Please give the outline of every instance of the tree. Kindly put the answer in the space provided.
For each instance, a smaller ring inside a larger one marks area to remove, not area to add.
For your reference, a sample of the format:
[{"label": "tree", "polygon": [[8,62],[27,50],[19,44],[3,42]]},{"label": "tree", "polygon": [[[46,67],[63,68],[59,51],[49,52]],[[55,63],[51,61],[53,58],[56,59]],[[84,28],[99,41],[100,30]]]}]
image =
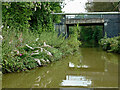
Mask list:
[{"label": "tree", "polygon": [[2,19],[3,25],[11,27],[16,28],[23,31],[24,30],[28,30],[29,28],[33,30],[34,31],[39,32],[39,33],[43,31],[51,31],[55,29],[53,29],[54,25],[53,23],[59,23],[61,17],[59,16],[54,15],[54,16],[50,13],[55,12],[62,12],[61,9],[60,3],[58,2],[4,2],[6,3],[2,3]]},{"label": "tree", "polygon": [[85,9],[89,12],[98,12],[98,11],[102,12],[106,12],[119,11],[119,2],[87,2],[86,4],[86,8]]},{"label": "tree", "polygon": [[31,16],[33,12],[32,11],[33,5],[34,7],[33,3],[23,2],[11,2],[7,3],[9,2],[6,2],[2,3],[2,21],[4,26],[8,26],[11,27],[19,29],[18,28],[21,30],[25,30],[29,28],[30,27],[29,20],[31,20]]},{"label": "tree", "polygon": [[58,14],[57,16],[55,15],[50,14],[53,12],[55,13],[56,12],[62,12],[61,9],[60,3],[50,2],[44,2],[40,3],[42,2],[39,2],[35,3],[35,8],[34,6],[35,10],[32,17],[30,18],[32,18],[30,22],[31,26],[32,26],[32,30],[35,30],[39,32],[40,33],[43,31],[52,31],[55,29],[53,27],[54,23],[59,23],[61,18]]}]

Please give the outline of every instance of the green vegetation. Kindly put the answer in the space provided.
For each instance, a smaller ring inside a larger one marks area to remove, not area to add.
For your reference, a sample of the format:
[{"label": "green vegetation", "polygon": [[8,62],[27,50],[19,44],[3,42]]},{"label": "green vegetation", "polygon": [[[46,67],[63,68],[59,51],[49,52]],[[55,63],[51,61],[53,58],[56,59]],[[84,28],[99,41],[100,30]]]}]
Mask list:
[{"label": "green vegetation", "polygon": [[35,33],[25,31],[21,32],[16,30],[12,28],[8,28],[6,32],[6,28],[3,28],[3,37],[4,37],[2,45],[3,51],[3,68],[2,66],[3,73],[14,72],[18,72],[30,70],[30,69],[35,68],[38,66],[42,66],[52,62],[60,59],[64,56],[70,54],[74,54],[72,53],[79,49],[79,43],[77,40],[75,36],[70,37],[72,38],[65,39],[65,37],[59,36],[59,38],[56,32],[42,32],[40,35]]},{"label": "green vegetation", "polygon": [[107,38],[105,34],[105,37],[99,41],[99,44],[102,46],[103,50],[110,52],[120,53],[120,36],[115,37],[111,38]]},{"label": "green vegetation", "polygon": [[2,69],[3,73],[16,72],[26,71],[37,67],[47,65],[47,64],[60,59],[65,56],[69,54],[73,54],[76,50],[78,50],[80,42],[77,39],[77,38],[76,34],[70,35],[72,36],[66,39],[64,38],[66,37],[59,36],[58,38],[58,34],[55,32],[54,27],[54,23],[59,23],[61,18],[61,16],[57,15],[58,16],[50,14],[53,12],[61,12],[61,8],[60,3],[56,2],[30,2],[12,2],[6,3],[2,3],[2,10],[3,16],[2,18],[3,22],[3,26],[1,27],[3,32],[2,51],[3,56],[2,61],[3,65]]},{"label": "green vegetation", "polygon": [[79,40],[81,40],[84,46],[94,46],[98,45],[98,41],[103,37],[103,31],[102,26],[82,26],[81,29],[80,37]]},{"label": "green vegetation", "polygon": [[73,34],[75,30],[77,33],[77,37],[80,42],[81,40],[82,45],[80,46],[85,46],[89,47],[94,46],[98,46],[98,42],[103,36],[103,29],[102,28],[104,27],[100,26],[78,26],[76,27],[77,26],[71,27],[70,28],[69,32],[71,36],[72,32]]},{"label": "green vegetation", "polygon": [[58,16],[54,15],[54,16],[50,14],[53,12],[61,12],[61,8],[60,3],[56,2],[55,3],[51,2],[8,2],[10,3],[6,2],[3,2],[2,5],[2,22],[4,26],[13,27],[17,30],[23,31],[24,30],[29,30],[29,28],[34,32],[41,33],[43,31],[52,31],[54,30],[53,23],[59,23],[60,21],[61,16],[57,15]]},{"label": "green vegetation", "polygon": [[[86,10],[89,12],[108,12],[117,11],[118,13],[119,9],[119,6],[120,2],[87,2],[86,5]],[[102,7],[101,8],[101,6],[102,6]]]}]

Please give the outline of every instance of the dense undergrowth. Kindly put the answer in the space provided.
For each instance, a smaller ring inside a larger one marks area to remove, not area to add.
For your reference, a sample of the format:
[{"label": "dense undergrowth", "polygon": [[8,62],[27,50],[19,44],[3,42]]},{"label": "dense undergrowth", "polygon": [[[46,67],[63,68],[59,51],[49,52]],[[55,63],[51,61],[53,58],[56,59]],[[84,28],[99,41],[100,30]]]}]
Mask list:
[{"label": "dense undergrowth", "polygon": [[4,30],[3,28],[3,39],[2,46],[3,50],[2,51],[3,56],[2,63],[3,61],[2,71],[3,73],[16,72],[26,71],[37,67],[47,65],[47,64],[60,59],[64,56],[68,54],[72,54],[77,50],[78,50],[80,42],[77,39],[74,35],[71,35],[71,37],[66,39],[64,38],[66,37],[59,36],[58,38],[58,34],[55,32],[42,32],[40,35],[29,31],[25,31],[21,32],[19,30],[15,30],[11,28],[7,28],[7,31],[6,29]]},{"label": "dense undergrowth", "polygon": [[110,52],[120,53],[120,36],[116,36],[118,37],[109,38],[105,37],[99,41],[99,44],[102,46],[103,50]]},{"label": "dense undergrowth", "polygon": [[77,27],[70,27],[69,34],[72,34],[76,28],[77,30],[77,35],[78,33],[77,37],[78,35],[78,40],[82,42],[82,45],[80,46],[85,47],[94,47],[99,46],[98,42],[102,37],[103,39],[103,27],[101,26],[81,26],[77,25]]}]

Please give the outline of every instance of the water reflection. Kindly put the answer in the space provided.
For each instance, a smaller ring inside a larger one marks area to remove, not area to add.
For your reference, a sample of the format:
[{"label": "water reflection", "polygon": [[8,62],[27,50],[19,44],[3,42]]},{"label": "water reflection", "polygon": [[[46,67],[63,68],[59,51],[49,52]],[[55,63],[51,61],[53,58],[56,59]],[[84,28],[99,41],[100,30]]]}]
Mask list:
[{"label": "water reflection", "polygon": [[4,74],[2,78],[2,84],[3,88],[51,88],[70,87],[74,88],[79,87],[85,87],[89,88],[96,87],[118,87],[118,55],[116,54],[108,53],[104,51],[99,48],[80,48],[79,52],[73,55],[70,55],[66,57],[61,60],[54,62],[45,67],[42,67],[32,70],[29,72],[16,73]]},{"label": "water reflection", "polygon": [[66,75],[66,80],[63,80],[62,84],[61,82],[61,86],[85,86],[83,87],[87,86],[89,86],[93,83],[92,82],[90,79],[86,79],[85,76],[78,76]]}]

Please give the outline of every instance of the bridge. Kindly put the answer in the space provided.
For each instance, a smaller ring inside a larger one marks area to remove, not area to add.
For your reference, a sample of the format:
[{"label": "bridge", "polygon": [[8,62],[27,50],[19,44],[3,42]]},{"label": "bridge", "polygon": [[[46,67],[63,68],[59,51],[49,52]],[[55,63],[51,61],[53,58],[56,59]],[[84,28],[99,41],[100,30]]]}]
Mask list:
[{"label": "bridge", "polygon": [[120,12],[87,12],[85,13],[51,13],[54,15],[61,15],[64,17],[60,20],[62,21],[58,24],[55,24],[55,29],[58,30],[59,34],[62,33],[66,34],[67,38],[69,35],[69,28],[70,26],[74,26],[78,24],[80,25],[78,26],[87,26],[98,25],[102,25],[103,27],[103,35],[104,37],[106,31],[108,37],[112,37],[117,36],[120,34]]}]

